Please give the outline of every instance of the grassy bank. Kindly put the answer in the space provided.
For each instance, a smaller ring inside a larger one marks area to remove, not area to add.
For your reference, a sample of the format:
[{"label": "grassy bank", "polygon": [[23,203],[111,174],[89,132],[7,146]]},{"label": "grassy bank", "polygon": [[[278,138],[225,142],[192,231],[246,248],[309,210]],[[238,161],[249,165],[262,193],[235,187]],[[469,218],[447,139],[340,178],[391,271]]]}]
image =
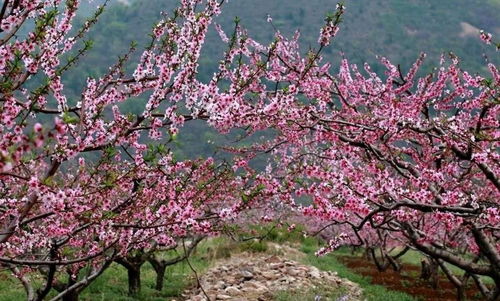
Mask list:
[{"label": "grassy bank", "polygon": [[[283,231],[275,231],[270,233],[269,237],[263,241],[253,241],[237,244],[226,238],[217,238],[202,242],[190,259],[190,263],[200,275],[219,259],[231,256],[231,253],[244,251],[268,253],[274,252],[267,247],[266,241],[272,241],[281,244],[292,244],[306,254],[301,261],[305,264],[312,265],[326,271],[336,271],[339,276],[357,283],[363,288],[365,296],[368,300],[379,300],[388,301],[395,300],[402,301],[415,299],[403,293],[387,290],[382,286],[370,284],[370,279],[354,273],[347,268],[333,255],[329,255],[322,257],[317,257],[313,254],[318,248],[318,241],[312,238],[305,238],[301,236],[299,231],[290,233]],[[160,293],[154,289],[156,275],[152,267],[148,262],[144,264],[141,271],[142,277],[142,283],[141,292],[135,296],[128,296],[127,273],[125,269],[118,264],[114,264],[109,268],[81,294],[81,301],[102,301],[106,300],[129,301],[137,300],[142,301],[154,301],[178,299],[187,287],[196,283],[192,270],[185,261],[167,268],[164,289]],[[327,287],[320,287],[309,291],[293,292],[286,291],[276,293],[276,300],[314,300],[314,296],[321,295],[326,300],[335,300],[343,294],[343,290],[332,290]],[[5,271],[0,273],[0,301],[24,300],[25,296],[22,286]],[[175,255],[167,253],[162,255],[168,257]]]}]

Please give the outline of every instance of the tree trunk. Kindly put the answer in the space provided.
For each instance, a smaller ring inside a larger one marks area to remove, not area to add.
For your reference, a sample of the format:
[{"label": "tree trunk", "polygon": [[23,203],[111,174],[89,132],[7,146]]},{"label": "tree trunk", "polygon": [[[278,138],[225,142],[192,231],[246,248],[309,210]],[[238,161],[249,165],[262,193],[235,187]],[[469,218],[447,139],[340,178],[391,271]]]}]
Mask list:
[{"label": "tree trunk", "polygon": [[69,292],[62,297],[62,301],[78,301],[79,299],[79,291],[74,290]]},{"label": "tree trunk", "polygon": [[166,268],[168,265],[166,261],[164,260],[157,259],[156,257],[152,256],[148,259],[149,262],[152,266],[155,271],[156,275],[156,282],[155,289],[159,291],[162,291],[164,282],[164,278],[166,270]]},{"label": "tree trunk", "polygon": [[461,287],[456,287],[457,291],[457,301],[462,301],[466,300],[465,289],[463,286],[459,286]]},{"label": "tree trunk", "polygon": [[437,289],[438,285],[439,276],[438,272],[440,271],[438,269],[439,265],[433,259],[427,258],[423,258],[421,261],[421,266],[422,268],[420,278],[425,280],[429,282],[434,289]]},{"label": "tree trunk", "polygon": [[[72,290],[65,295],[63,296],[62,301],[78,301],[79,299],[79,295],[80,291],[78,290]],[[76,279],[74,278],[70,275],[68,278],[68,282],[67,287],[71,287],[72,285],[76,283]]]},{"label": "tree trunk", "polygon": [[462,280],[461,280],[456,276],[451,271],[442,260],[438,259],[435,260],[441,268],[441,269],[450,281],[455,287],[457,291],[457,300],[460,301],[466,300],[465,287],[466,289],[466,281],[468,277],[467,271],[464,275]]},{"label": "tree trunk", "polygon": [[166,266],[162,266],[159,270],[156,270],[157,275],[156,278],[156,282],[155,289],[158,291],[162,291],[164,283],[165,272],[166,270]]},{"label": "tree trunk", "polygon": [[128,277],[128,289],[130,295],[135,295],[139,293],[141,289],[141,269],[142,265],[146,262],[147,258],[144,253],[142,253],[135,256],[122,257],[114,260],[127,269]]},{"label": "tree trunk", "polygon": [[382,257],[381,257],[379,262],[379,259],[378,259],[374,248],[370,248],[371,257],[376,266],[378,271],[381,272],[385,271],[387,267],[387,266],[384,259],[386,258]]},{"label": "tree trunk", "polygon": [[365,248],[364,257],[367,260],[371,261],[372,259],[372,254],[371,249],[373,248],[367,248],[369,247]]},{"label": "tree trunk", "polygon": [[[76,281],[72,275],[68,272],[68,281],[65,283],[58,281],[55,282],[53,286],[54,289],[59,292],[62,292],[66,290],[76,283]],[[77,289],[69,291],[60,299],[63,301],[78,301],[79,299],[79,295],[81,291]]]},{"label": "tree trunk", "polygon": [[133,267],[127,268],[128,276],[129,294],[131,295],[135,295],[139,293],[141,288],[141,277],[140,264],[139,266],[135,266]]},{"label": "tree trunk", "polygon": [[488,300],[494,301],[498,301],[500,298],[500,280],[495,279],[495,288],[492,290]]},{"label": "tree trunk", "polygon": [[393,258],[393,257],[389,255],[385,255],[388,257],[386,257],[388,261],[388,262],[392,267],[395,272],[400,272],[402,267],[398,262],[398,261]]}]

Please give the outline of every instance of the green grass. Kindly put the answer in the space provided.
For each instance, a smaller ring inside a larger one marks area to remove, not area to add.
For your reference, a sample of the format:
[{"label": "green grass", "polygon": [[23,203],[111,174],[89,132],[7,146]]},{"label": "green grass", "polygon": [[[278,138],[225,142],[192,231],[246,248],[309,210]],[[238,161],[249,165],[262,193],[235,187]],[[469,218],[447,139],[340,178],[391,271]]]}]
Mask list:
[{"label": "green grass", "polygon": [[[132,297],[128,295],[128,286],[126,269],[118,264],[114,263],[99,277],[88,287],[84,290],[80,296],[80,300],[85,301],[105,301],[109,300],[118,301],[164,301],[179,297],[182,292],[190,285],[195,283],[192,271],[186,261],[167,267],[163,291],[159,292],[154,289],[156,279],[156,275],[152,267],[149,263],[145,263],[142,267],[141,272],[141,292],[137,295]],[[222,239],[216,239],[209,241],[205,241],[200,244],[196,255],[190,258],[190,262],[199,275],[204,272],[216,258],[221,257],[219,247],[222,243]],[[26,296],[23,288],[18,280],[10,276],[6,271],[0,274],[0,301],[26,300]],[[55,296],[56,292],[53,290],[49,296]],[[162,254],[168,257],[170,254]]]},{"label": "green grass", "polygon": [[249,242],[245,242],[239,245],[239,250],[243,251],[247,251],[253,253],[262,253],[267,251],[268,249],[267,243],[264,241],[247,241]]},{"label": "green grass", "polygon": [[318,288],[308,290],[304,292],[299,290],[293,291],[280,291],[274,294],[275,301],[313,301],[317,296],[321,296],[321,300],[336,300],[341,297],[345,295],[347,291],[341,288],[333,290],[328,287],[316,287]]},{"label": "green grass", "polygon": [[24,300],[26,297],[23,288],[18,280],[10,276],[9,272],[5,271],[0,273],[0,301]]},{"label": "green grass", "polygon": [[[155,281],[155,274],[153,269],[149,263],[144,264],[141,270],[142,282],[141,293],[132,297],[128,297],[127,274],[125,269],[117,264],[113,265],[106,271],[82,293],[81,300],[86,301],[112,300],[125,301],[139,300],[142,301],[153,301],[168,300],[175,297],[178,297],[187,286],[193,283],[193,279],[191,278],[192,272],[186,261],[181,263],[168,267],[166,273],[165,285],[163,291],[159,292],[154,289]],[[208,268],[208,263],[198,257],[193,257],[190,261],[193,266],[198,272],[202,272]]]},{"label": "green grass", "polygon": [[[260,233],[270,233],[265,240],[252,240],[238,244],[226,238],[215,238],[201,243],[191,257],[190,261],[197,272],[201,274],[208,269],[215,260],[230,257],[232,252],[271,252],[266,241],[296,245],[300,250],[306,254],[302,260],[304,264],[315,266],[321,270],[337,272],[338,276],[359,284],[363,290],[365,299],[372,301],[414,301],[418,299],[401,292],[389,290],[382,286],[371,284],[371,279],[355,273],[337,260],[337,255],[360,256],[359,252],[353,255],[350,248],[341,248],[334,253],[321,257],[316,257],[314,254],[320,246],[318,239],[311,237],[303,237],[300,228],[291,232],[284,230],[261,227],[255,229]],[[128,296],[127,275],[125,268],[117,264],[113,264],[82,293],[80,297],[82,301],[116,300],[121,301],[144,301],[169,300],[178,298],[185,289],[194,283],[193,272],[185,261],[167,268],[163,292],[159,292],[154,289],[156,275],[152,267],[148,262],[144,264],[141,271],[142,275],[141,293],[133,297]],[[345,292],[340,289],[330,290],[324,287],[303,291],[280,291],[275,294],[276,300],[295,300],[299,301],[314,300],[315,296],[322,296],[323,300],[335,300]],[[22,300],[26,298],[21,284],[5,271],[0,273],[0,301]],[[402,258],[403,262],[411,264],[420,265],[421,255],[417,252],[411,251]],[[162,256],[170,257],[175,254],[163,253]]]}]

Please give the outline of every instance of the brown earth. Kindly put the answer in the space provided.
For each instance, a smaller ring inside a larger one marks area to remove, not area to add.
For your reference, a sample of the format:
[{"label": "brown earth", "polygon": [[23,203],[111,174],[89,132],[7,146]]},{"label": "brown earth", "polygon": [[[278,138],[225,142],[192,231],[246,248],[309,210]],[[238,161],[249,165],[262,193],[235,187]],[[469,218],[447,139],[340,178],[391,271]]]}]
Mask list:
[{"label": "brown earth", "polygon": [[[362,257],[342,256],[338,256],[340,261],[354,272],[365,276],[369,276],[373,284],[381,285],[391,290],[401,291],[423,300],[430,301],[440,300],[441,301],[457,301],[456,290],[452,283],[447,279],[445,275],[440,275],[439,281],[437,289],[432,288],[429,283],[419,278],[420,274],[420,267],[408,264],[403,264],[402,270],[398,273],[391,269],[382,272],[378,271],[374,263]],[[484,300],[476,286],[470,281],[469,286],[466,291],[467,300]]]}]

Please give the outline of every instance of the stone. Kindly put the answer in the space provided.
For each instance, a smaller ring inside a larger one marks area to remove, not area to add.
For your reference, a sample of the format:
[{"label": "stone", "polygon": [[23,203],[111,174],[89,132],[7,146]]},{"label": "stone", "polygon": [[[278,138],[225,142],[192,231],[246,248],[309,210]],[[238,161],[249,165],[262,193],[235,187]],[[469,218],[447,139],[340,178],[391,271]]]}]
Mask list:
[{"label": "stone", "polygon": [[229,295],[232,296],[236,296],[241,294],[241,290],[233,286],[229,286],[231,287],[227,287],[224,291]]},{"label": "stone", "polygon": [[236,276],[232,275],[227,277],[226,277],[225,281],[227,284],[234,285],[240,283],[240,281]]},{"label": "stone", "polygon": [[311,278],[318,279],[322,278],[321,272],[317,269],[311,269],[308,274]]},{"label": "stone", "polygon": [[274,255],[272,256],[271,256],[265,259],[265,262],[272,263],[276,263],[281,261],[279,257]]},{"label": "stone", "polygon": [[276,263],[272,263],[269,265],[271,269],[279,269],[283,267],[284,267],[284,263],[280,262]]},{"label": "stone", "polygon": [[196,301],[204,301],[206,298],[204,296],[200,295],[197,295],[193,297],[189,300]]},{"label": "stone", "polygon": [[240,270],[240,274],[245,281],[246,281],[250,280],[254,278],[254,276],[250,271],[246,270],[242,270],[241,272]]},{"label": "stone", "polygon": [[303,270],[297,269],[293,267],[290,267],[286,269],[286,273],[291,276],[301,276],[305,274],[305,272]]},{"label": "stone", "polygon": [[271,271],[263,271],[261,274],[263,277],[269,280],[274,280],[279,278],[279,274],[275,273],[277,272]]},{"label": "stone", "polygon": [[262,283],[257,281],[252,280],[250,281],[245,282],[244,286],[254,288],[256,288],[264,286]]}]

